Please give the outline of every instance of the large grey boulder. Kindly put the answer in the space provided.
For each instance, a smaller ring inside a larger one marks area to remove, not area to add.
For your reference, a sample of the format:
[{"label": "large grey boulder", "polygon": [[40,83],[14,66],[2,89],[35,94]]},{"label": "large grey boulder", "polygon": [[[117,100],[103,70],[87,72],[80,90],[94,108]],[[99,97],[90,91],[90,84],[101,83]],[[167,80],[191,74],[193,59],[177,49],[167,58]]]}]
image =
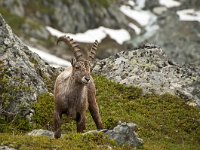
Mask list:
[{"label": "large grey boulder", "polygon": [[141,147],[144,143],[144,141],[140,138],[138,136],[136,132],[137,128],[137,125],[134,123],[130,123],[122,122],[124,123],[119,122],[118,125],[111,130],[104,129],[100,130],[92,130],[85,133],[83,134],[97,134],[101,132],[104,133],[109,136],[109,138],[113,139],[117,144],[122,145],[128,145],[132,147]]},{"label": "large grey boulder", "polygon": [[181,97],[187,100],[191,100],[191,99],[195,100],[195,103],[200,106],[199,88],[198,84],[195,85],[199,80],[198,72],[197,72],[191,68],[183,67],[185,66],[180,66],[169,59],[162,49],[151,44],[147,44],[142,47],[135,50],[129,51],[123,51],[115,55],[100,61],[99,61],[94,69],[95,73],[103,75],[112,80],[121,84],[129,86],[134,86],[142,88],[145,93],[152,93],[159,94],[170,93]]},{"label": "large grey boulder", "polygon": [[5,21],[1,15],[0,18],[0,115],[7,117],[10,115],[16,115],[18,114],[28,118],[29,120],[35,110],[32,109],[34,102],[36,104],[38,95],[45,93],[50,92],[47,86],[47,82],[52,80],[54,75],[56,75],[56,70],[50,66],[45,62],[36,54],[31,52],[12,31],[8,24]]},{"label": "large grey boulder", "polygon": [[112,130],[108,130],[106,133],[111,139],[115,140],[118,144],[123,145],[128,145],[132,147],[141,147],[143,144],[144,143],[142,139],[138,137],[137,133],[135,132],[137,128],[136,124],[132,123],[127,123],[123,122],[125,123],[121,123],[118,125]]}]

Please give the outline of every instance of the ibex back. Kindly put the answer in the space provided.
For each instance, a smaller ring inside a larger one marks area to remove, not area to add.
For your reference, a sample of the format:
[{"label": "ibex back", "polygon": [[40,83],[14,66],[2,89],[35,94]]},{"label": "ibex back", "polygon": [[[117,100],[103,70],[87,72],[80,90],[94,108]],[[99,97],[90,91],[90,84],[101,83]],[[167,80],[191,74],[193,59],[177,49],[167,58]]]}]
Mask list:
[{"label": "ibex back", "polygon": [[95,57],[96,52],[98,44],[97,40],[93,45],[87,56],[84,56],[81,51],[76,42],[68,37],[64,36],[58,38],[57,43],[61,41],[65,42],[65,43],[71,47],[74,53],[75,58],[71,62],[72,67],[68,68],[59,75],[56,80],[54,88],[55,105],[54,118],[54,126],[55,130],[54,135],[55,138],[59,138],[61,135],[61,118],[63,113],[75,120],[77,124],[77,132],[83,132],[85,129],[85,120],[86,118],[85,113],[88,108],[96,125],[98,129],[102,129],[103,127],[100,115],[98,106],[96,100],[96,91],[94,82],[92,77],[90,74],[91,68],[91,64]]}]

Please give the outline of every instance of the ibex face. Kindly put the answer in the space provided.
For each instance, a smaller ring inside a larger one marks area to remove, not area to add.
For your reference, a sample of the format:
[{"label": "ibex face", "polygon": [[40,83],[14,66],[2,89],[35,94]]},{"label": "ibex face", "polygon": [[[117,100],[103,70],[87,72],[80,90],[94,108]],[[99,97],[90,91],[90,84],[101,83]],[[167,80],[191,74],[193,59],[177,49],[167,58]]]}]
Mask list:
[{"label": "ibex face", "polygon": [[66,44],[71,46],[73,50],[75,58],[71,60],[72,68],[72,77],[74,77],[75,81],[79,83],[88,84],[90,81],[90,75],[91,65],[90,65],[93,60],[94,60],[98,44],[97,40],[96,40],[88,53],[88,55],[87,57],[83,57],[83,56],[80,49],[75,41],[69,37],[64,36],[60,36],[62,37],[58,38],[57,43],[61,41],[65,42]]},{"label": "ibex face", "polygon": [[76,61],[75,59],[72,59],[72,76],[75,80],[77,83],[88,84],[90,81],[90,62],[87,60]]}]

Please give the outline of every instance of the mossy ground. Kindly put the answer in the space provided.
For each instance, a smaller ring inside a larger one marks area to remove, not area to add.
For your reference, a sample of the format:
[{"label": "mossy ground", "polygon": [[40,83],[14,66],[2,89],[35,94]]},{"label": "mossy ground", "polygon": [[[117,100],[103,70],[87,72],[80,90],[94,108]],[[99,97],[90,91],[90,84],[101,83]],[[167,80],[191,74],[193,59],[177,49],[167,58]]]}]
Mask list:
[{"label": "mossy ground", "polygon": [[[103,122],[106,128],[112,128],[116,125],[118,121],[133,122],[138,125],[138,136],[143,139],[145,144],[142,149],[149,150],[195,150],[200,149],[199,145],[200,141],[200,110],[185,104],[184,100],[176,97],[169,94],[165,94],[160,96],[156,95],[143,95],[142,90],[134,87],[126,87],[110,81],[101,76],[94,76],[97,90],[97,98]],[[7,145],[22,149],[47,149],[72,149],[74,146],[74,149],[106,149],[99,145],[110,145],[115,149],[130,149],[127,147],[115,147],[113,142],[108,140],[104,135],[97,135],[90,137],[85,137],[82,135],[76,133],[75,122],[71,121],[70,119],[64,118],[62,126],[62,133],[67,133],[66,138],[55,140],[42,137],[30,137],[22,135],[11,135],[7,133],[0,134],[0,141],[1,145]],[[35,112],[33,128],[37,128],[52,129],[53,99],[53,95],[45,94],[38,97],[38,103],[34,106]],[[87,118],[87,130],[95,129],[94,123],[88,111]],[[89,144],[85,141],[89,138]]]}]

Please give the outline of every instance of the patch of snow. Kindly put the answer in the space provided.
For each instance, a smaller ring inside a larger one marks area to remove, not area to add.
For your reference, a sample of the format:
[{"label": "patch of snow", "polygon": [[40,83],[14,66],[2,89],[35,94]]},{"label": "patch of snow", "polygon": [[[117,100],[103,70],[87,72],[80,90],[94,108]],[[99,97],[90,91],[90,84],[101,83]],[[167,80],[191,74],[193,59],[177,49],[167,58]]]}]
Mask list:
[{"label": "patch of snow", "polygon": [[185,9],[187,10],[183,10],[177,11],[177,15],[178,14],[180,20],[183,21],[196,21],[200,22],[200,11],[196,11],[193,9]]},{"label": "patch of snow", "polygon": [[103,27],[100,27],[100,31],[98,32],[103,32],[110,36],[110,37],[118,43],[120,44],[124,44],[122,43],[128,40],[130,40],[130,35],[128,31],[124,29],[122,29],[116,30]]},{"label": "patch of snow", "polygon": [[128,31],[124,29],[118,29],[118,30],[106,28],[101,26],[101,27],[94,29],[87,30],[86,32],[82,33],[73,34],[69,33],[64,33],[57,30],[51,27],[47,26],[47,30],[49,31],[51,35],[58,37],[63,36],[61,35],[66,35],[71,37],[72,38],[76,41],[86,43],[92,43],[96,40],[98,40],[100,42],[107,36],[109,36],[118,43],[121,44],[126,41],[130,39],[130,35]]},{"label": "patch of snow", "polygon": [[29,46],[27,47],[33,52],[38,54],[38,55],[52,66],[54,67],[58,67],[62,66],[64,67],[71,66],[71,63],[65,60],[58,57],[45,52],[37,49],[33,47]]},{"label": "patch of snow", "polygon": [[46,26],[46,28],[50,33],[52,35],[57,37],[65,35],[66,34],[62,32],[49,26]]},{"label": "patch of snow", "polygon": [[135,2],[133,0],[129,0],[127,3],[131,6],[135,6]]},{"label": "patch of snow", "polygon": [[139,9],[141,9],[145,7],[145,4],[146,0],[136,0],[136,3]]},{"label": "patch of snow", "polygon": [[127,16],[136,21],[142,26],[146,26],[152,23],[152,19],[153,21],[154,22],[157,18],[154,14],[149,11],[138,10],[134,10],[127,6],[123,5],[120,8],[121,12],[125,14]]},{"label": "patch of snow", "polygon": [[162,5],[168,7],[166,8],[177,7],[181,5],[181,3],[180,2],[173,0],[159,0],[159,3]]},{"label": "patch of snow", "polygon": [[137,35],[139,35],[141,33],[141,29],[139,27],[132,23],[129,23],[128,26],[132,28],[134,30]]}]

